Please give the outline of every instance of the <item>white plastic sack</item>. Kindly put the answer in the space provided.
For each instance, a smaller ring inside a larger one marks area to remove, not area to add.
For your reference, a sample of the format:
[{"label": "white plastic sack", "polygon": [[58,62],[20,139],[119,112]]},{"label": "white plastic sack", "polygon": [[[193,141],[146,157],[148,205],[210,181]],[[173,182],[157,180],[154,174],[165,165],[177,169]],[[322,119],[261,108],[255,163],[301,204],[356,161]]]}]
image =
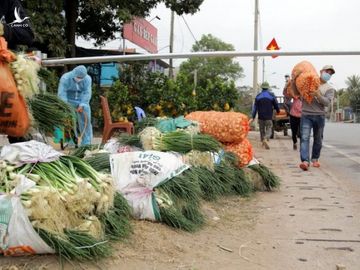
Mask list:
[{"label": "white plastic sack", "polygon": [[7,229],[7,235],[3,244],[1,245],[6,247],[5,251],[0,249],[0,253],[4,253],[5,256],[16,256],[34,254],[51,254],[56,252],[46,244],[34,229],[28,217],[24,208],[21,203],[20,194],[35,185],[35,183],[24,176],[23,175],[17,188],[11,192],[13,194],[0,195],[0,199],[11,200],[12,211],[9,223]]},{"label": "white plastic sack", "polygon": [[13,164],[35,163],[38,162],[49,162],[57,160],[60,156],[64,155],[62,153],[57,151],[52,147],[44,143],[33,140],[25,142],[17,143],[4,146],[1,151],[0,158],[8,161]]},{"label": "white plastic sack", "polygon": [[154,193],[154,188],[162,183],[167,181],[180,174],[185,170],[189,168],[189,166],[183,163],[181,156],[173,153],[153,151],[146,151],[142,152],[138,151],[136,152],[129,152],[111,155],[110,158],[111,170],[115,183],[116,190],[123,194],[133,209],[134,217],[141,219],[146,219],[155,220],[159,219],[159,212]]},{"label": "white plastic sack", "polygon": [[119,142],[119,140],[115,138],[110,138],[112,139],[108,140],[106,144],[104,145],[103,150],[112,154],[127,152],[140,151],[142,150],[138,148],[138,147],[126,145]]}]

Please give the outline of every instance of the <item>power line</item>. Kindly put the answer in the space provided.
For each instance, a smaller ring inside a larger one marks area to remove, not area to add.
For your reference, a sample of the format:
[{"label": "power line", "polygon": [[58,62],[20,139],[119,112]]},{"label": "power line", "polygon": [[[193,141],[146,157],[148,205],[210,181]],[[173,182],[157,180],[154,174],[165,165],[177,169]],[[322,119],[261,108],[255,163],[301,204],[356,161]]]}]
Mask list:
[{"label": "power line", "polygon": [[196,43],[197,42],[198,42],[196,38],[190,28],[188,24],[183,15],[181,16],[185,23],[188,29],[192,36]]}]

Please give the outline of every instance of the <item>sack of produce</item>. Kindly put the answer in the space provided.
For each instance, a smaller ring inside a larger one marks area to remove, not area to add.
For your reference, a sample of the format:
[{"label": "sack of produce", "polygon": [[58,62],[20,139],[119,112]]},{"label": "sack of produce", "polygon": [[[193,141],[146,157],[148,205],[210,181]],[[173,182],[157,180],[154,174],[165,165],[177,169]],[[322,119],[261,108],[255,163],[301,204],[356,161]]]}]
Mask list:
[{"label": "sack of produce", "polygon": [[214,137],[221,142],[226,143],[238,143],[242,141],[246,137],[248,133],[250,128],[248,122],[248,117],[244,114],[236,112],[229,112],[207,111],[197,111],[187,114],[186,119],[199,122],[200,124],[201,133],[209,134]]},{"label": "sack of produce", "polygon": [[297,90],[304,99],[306,102],[311,103],[313,98],[310,94],[316,91],[320,85],[320,78],[314,67],[310,62],[306,61],[303,61],[294,66],[294,67],[292,71],[292,79],[295,80],[295,85]]},{"label": "sack of produce", "polygon": [[29,117],[26,104],[24,98],[20,94],[16,86],[13,75],[9,66],[10,63],[15,60],[15,55],[10,52],[7,48],[7,43],[3,37],[0,37],[0,93],[1,97],[0,102],[0,132],[11,136],[18,137],[22,137],[27,133],[30,123]]},{"label": "sack of produce", "polygon": [[141,219],[160,220],[158,204],[166,203],[171,204],[168,198],[157,198],[154,191],[154,188],[180,174],[190,167],[183,163],[181,156],[166,152],[150,151],[138,152],[130,152],[110,155],[111,172],[115,182],[115,187],[118,192],[121,192],[133,208],[134,217]]},{"label": "sack of produce", "polygon": [[242,142],[238,143],[231,143],[225,144],[225,150],[232,153],[236,154],[236,155],[238,159],[238,166],[241,167],[248,165],[249,163],[253,158],[253,153],[252,146],[250,142],[246,137]]}]

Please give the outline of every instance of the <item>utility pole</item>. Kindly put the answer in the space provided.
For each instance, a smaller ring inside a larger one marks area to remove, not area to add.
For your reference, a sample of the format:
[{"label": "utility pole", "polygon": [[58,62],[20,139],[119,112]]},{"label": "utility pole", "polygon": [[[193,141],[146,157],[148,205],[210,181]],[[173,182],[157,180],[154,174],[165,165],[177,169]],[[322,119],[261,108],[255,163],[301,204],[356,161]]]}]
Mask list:
[{"label": "utility pole", "polygon": [[[170,34],[169,49],[169,53],[173,53],[174,35],[174,11],[171,11],[171,15],[170,30]],[[169,60],[169,78],[172,79],[173,77],[173,60],[171,57]]]},{"label": "utility pole", "polygon": [[266,81],[265,80],[265,59],[263,56],[262,63],[262,82]]},{"label": "utility pole", "polygon": [[[258,9],[258,0],[255,0],[255,11],[254,30],[254,51],[257,51],[258,49],[258,16],[259,12]],[[257,56],[254,56],[253,61],[254,61],[253,66],[253,100],[255,99],[257,91],[258,77],[258,60]]]}]

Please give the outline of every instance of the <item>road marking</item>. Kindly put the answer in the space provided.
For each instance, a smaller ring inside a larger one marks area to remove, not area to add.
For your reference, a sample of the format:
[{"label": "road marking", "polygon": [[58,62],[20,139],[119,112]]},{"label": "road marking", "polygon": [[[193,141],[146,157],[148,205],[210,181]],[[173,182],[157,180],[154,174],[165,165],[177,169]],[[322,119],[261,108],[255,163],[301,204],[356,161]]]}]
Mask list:
[{"label": "road marking", "polygon": [[322,145],[325,147],[331,149],[337,153],[344,156],[349,159],[356,163],[360,164],[360,157],[358,157],[352,156],[342,151],[338,150],[335,146],[324,144]]}]

